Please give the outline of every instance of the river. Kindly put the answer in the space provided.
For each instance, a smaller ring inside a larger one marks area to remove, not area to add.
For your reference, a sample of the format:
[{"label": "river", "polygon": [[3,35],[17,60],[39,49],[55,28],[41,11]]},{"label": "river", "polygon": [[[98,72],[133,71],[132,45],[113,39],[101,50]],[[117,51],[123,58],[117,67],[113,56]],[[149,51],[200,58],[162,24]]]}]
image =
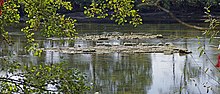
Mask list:
[{"label": "river", "polygon": [[[192,29],[187,28],[179,24],[144,24],[139,26],[135,28],[130,25],[120,26],[113,24],[105,24],[83,23],[76,26],[79,36],[83,34],[105,33],[112,32],[116,32],[129,33],[134,32],[156,34],[161,34],[165,37],[163,39],[159,39],[141,40],[148,43],[171,42],[178,47],[185,48],[193,52],[191,54],[185,55],[181,55],[177,53],[170,55],[165,55],[162,53],[116,53],[94,54],[65,54],[57,52],[44,52],[41,58],[38,58],[33,56],[25,55],[26,54],[24,50],[25,40],[22,33],[16,32],[11,32],[10,34],[15,37],[13,46],[2,46],[5,44],[2,44],[1,52],[1,56],[5,56],[9,51],[12,53],[22,55],[22,56],[15,57],[16,59],[26,63],[31,61],[35,63],[39,62],[54,63],[58,63],[62,61],[70,62],[69,66],[73,68],[77,68],[86,74],[88,81],[88,85],[92,85],[93,89],[87,93],[92,94],[98,92],[101,94],[177,94],[175,93],[184,94],[220,94],[220,74],[219,70],[212,65],[217,63],[217,55],[220,53],[217,49],[218,43],[218,37],[215,38],[212,43],[209,43],[209,38],[204,37],[201,31],[197,31]],[[88,41],[83,41],[77,40],[72,43],[67,42],[61,43],[59,41],[47,40],[43,38],[39,37],[38,40],[42,47],[48,47],[75,46],[73,45],[89,46],[93,44],[92,42]],[[201,42],[201,45],[204,46],[206,54],[199,57],[200,52],[198,49],[199,45],[198,42]],[[197,35],[200,39],[196,38]]]}]

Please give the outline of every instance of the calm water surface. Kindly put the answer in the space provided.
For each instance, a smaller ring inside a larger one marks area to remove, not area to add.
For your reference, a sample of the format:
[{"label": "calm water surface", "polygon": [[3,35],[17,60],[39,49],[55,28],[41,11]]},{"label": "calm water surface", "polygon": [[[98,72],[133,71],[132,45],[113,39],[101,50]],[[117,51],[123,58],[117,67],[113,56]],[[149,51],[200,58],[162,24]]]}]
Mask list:
[{"label": "calm water surface", "polygon": [[[19,54],[19,56],[14,58],[23,62],[30,62],[38,63],[36,62],[57,63],[63,61],[70,62],[70,67],[77,68],[86,74],[88,78],[89,83],[88,84],[93,86],[93,89],[88,94],[93,94],[94,92],[98,92],[101,94],[177,94],[220,94],[220,72],[212,65],[217,63],[217,55],[219,52],[216,47],[219,43],[217,38],[210,44],[208,43],[209,39],[204,38],[199,31],[191,30],[182,26],[178,24],[145,24],[134,28],[128,25],[123,26],[119,26],[111,24],[77,24],[77,30],[79,31],[79,35],[87,33],[89,34],[94,33],[118,32],[129,33],[134,32],[138,32],[156,34],[161,34],[165,36],[165,39],[160,39],[142,40],[141,42],[159,43],[160,42],[171,42],[178,47],[185,48],[193,52],[192,54],[186,55],[180,55],[176,53],[172,55],[164,55],[163,53],[133,54],[135,53],[125,54],[119,53],[97,54],[64,54],[57,52],[45,52],[42,58],[35,57],[26,55],[23,48],[25,42],[22,34],[16,32],[12,32],[11,35],[16,36],[15,40],[15,44],[12,46],[8,46],[1,43],[1,56],[8,55],[5,53],[10,52],[14,54]],[[77,40],[72,43],[67,42],[61,43],[59,41],[47,40],[39,38],[39,42],[42,47],[54,47],[71,46],[79,45],[87,47],[93,45],[93,42],[89,41],[85,41]],[[201,41],[202,45],[205,45],[206,54],[200,57],[199,56],[200,50],[199,52],[197,48],[199,47],[198,42]],[[200,36],[201,38],[199,41],[195,36]]]}]

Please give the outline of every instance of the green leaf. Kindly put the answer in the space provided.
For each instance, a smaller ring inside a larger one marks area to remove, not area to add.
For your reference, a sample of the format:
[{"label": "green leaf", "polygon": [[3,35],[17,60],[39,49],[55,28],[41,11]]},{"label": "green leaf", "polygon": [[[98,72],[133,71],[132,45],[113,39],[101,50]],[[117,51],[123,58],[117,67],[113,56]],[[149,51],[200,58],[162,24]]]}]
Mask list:
[{"label": "green leaf", "polygon": [[40,72],[37,72],[36,76],[39,76],[40,74]]}]

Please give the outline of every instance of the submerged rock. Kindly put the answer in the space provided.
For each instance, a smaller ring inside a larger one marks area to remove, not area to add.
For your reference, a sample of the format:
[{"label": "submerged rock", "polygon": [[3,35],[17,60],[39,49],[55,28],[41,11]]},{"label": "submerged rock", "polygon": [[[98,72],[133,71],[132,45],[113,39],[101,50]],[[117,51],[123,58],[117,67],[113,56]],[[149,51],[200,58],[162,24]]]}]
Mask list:
[{"label": "submerged rock", "polygon": [[[54,51],[64,53],[80,54],[89,53],[100,53],[98,54],[107,53],[116,53],[114,52],[121,53],[164,53],[165,55],[169,55],[175,53],[180,53],[180,55],[189,54],[193,52],[189,51],[186,49],[177,48],[173,43],[169,42],[163,43],[161,42],[156,44],[150,43],[139,43],[139,40],[144,41],[142,40],[153,38],[162,38],[163,36],[158,34],[158,35],[147,34],[143,33],[122,33],[124,34],[119,33],[115,32],[117,33],[110,33],[98,34],[84,35],[77,38],[77,40],[78,40],[82,41],[80,42],[73,47],[51,48],[43,48],[44,51]],[[92,45],[83,45],[84,41],[88,42],[86,41],[89,40],[92,42]],[[58,40],[57,38],[53,38],[51,39]],[[135,42],[133,41],[134,39],[135,41]]]},{"label": "submerged rock", "polygon": [[193,52],[186,50],[188,49],[179,49],[179,54],[182,55],[189,54]]},{"label": "submerged rock", "polygon": [[130,34],[126,33],[122,34],[116,33],[110,34],[112,33],[104,33],[106,34],[98,35],[99,34],[95,35],[87,35],[87,34],[80,37],[78,37],[78,39],[87,40],[116,40],[123,39],[121,40],[128,39],[132,39],[130,40],[137,39],[143,39],[158,38],[162,38],[162,35],[158,34],[156,35],[141,33],[132,33]]},{"label": "submerged rock", "polygon": [[109,38],[104,37],[102,38],[96,39],[99,40],[109,40]]},{"label": "submerged rock", "polygon": [[165,45],[161,42],[156,45],[158,46],[163,46]]},{"label": "submerged rock", "polygon": [[153,46],[155,44],[149,43],[139,43],[140,46]]},{"label": "submerged rock", "polygon": [[124,46],[136,46],[138,44],[134,43],[124,43]]},{"label": "submerged rock", "polygon": [[[46,51],[57,51],[63,53],[73,53],[71,54],[79,53],[83,53],[81,54],[86,53],[115,53],[113,52],[122,53],[164,53],[165,55],[169,55],[175,53],[180,53],[180,55],[187,54],[193,53],[192,52],[185,49],[178,48],[174,46],[145,46],[137,45],[134,43],[126,43],[125,45],[115,46],[97,46],[85,48],[78,48],[72,47],[64,48],[60,49],[62,48],[48,48],[43,50]],[[135,45],[137,46],[132,46]]]},{"label": "submerged rock", "polygon": [[169,42],[165,43],[165,46],[174,46],[173,43]]},{"label": "submerged rock", "polygon": [[83,52],[81,53],[93,53],[97,51],[94,49],[86,49],[81,51]]}]

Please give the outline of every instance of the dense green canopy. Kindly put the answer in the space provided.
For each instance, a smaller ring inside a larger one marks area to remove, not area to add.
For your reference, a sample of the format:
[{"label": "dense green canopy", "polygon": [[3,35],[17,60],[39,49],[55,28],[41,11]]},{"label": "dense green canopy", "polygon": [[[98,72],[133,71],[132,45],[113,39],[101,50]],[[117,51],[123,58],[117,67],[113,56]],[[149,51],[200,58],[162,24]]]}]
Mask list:
[{"label": "dense green canopy", "polygon": [[[220,0],[159,0],[161,2],[161,6],[165,7],[169,9],[189,9],[190,11],[190,8],[202,8],[197,10],[203,10],[203,7],[208,6],[219,7],[219,4]],[[88,6],[89,5],[93,2],[97,2],[104,1],[108,2],[109,1],[124,1],[122,0],[67,0],[65,1],[70,1],[73,5],[74,8],[79,11],[82,11],[84,6]],[[159,1],[157,0],[130,0],[135,2],[134,4],[135,8],[140,9],[140,7],[136,7],[140,4],[146,3],[151,4],[156,3],[154,2]],[[147,10],[150,10],[151,8],[147,6],[143,6],[141,7],[145,9],[146,10],[141,10],[144,12]]]}]

